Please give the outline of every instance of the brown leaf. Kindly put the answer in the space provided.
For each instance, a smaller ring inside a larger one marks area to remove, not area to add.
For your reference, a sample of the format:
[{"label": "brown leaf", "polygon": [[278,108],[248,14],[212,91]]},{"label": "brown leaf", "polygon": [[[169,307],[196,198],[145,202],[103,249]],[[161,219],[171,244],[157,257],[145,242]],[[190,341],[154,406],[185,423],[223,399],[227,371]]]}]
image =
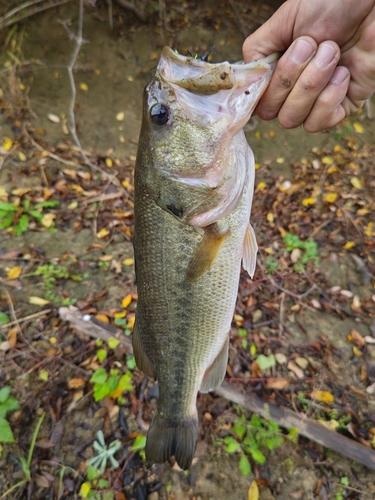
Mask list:
[{"label": "brown leaf", "polygon": [[[357,346],[362,347],[364,346],[365,342],[364,338],[362,336],[357,330],[353,329],[352,329],[349,337],[348,338],[349,340],[354,342]],[[349,338],[350,337],[352,338]]]},{"label": "brown leaf", "polygon": [[281,390],[285,388],[288,385],[289,381],[287,378],[276,378],[274,379],[269,379],[267,380],[265,385],[267,389],[272,389]]},{"label": "brown leaf", "polygon": [[7,339],[9,343],[10,348],[16,347],[15,346],[17,342],[17,327],[14,327],[9,330],[7,337]]},{"label": "brown leaf", "polygon": [[77,389],[81,388],[85,386],[86,382],[84,379],[78,378],[71,378],[67,383],[68,387],[71,389]]}]

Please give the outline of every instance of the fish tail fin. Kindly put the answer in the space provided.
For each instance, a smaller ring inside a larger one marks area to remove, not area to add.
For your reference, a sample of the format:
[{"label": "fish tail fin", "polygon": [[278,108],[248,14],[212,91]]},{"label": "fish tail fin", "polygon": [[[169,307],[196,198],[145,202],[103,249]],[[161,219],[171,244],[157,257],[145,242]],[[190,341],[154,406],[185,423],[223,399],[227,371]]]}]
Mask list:
[{"label": "fish tail fin", "polygon": [[178,421],[171,421],[163,417],[156,411],[147,434],[146,455],[146,459],[159,463],[163,463],[174,456],[179,467],[184,470],[189,468],[194,457],[198,436],[198,420],[197,415]]}]

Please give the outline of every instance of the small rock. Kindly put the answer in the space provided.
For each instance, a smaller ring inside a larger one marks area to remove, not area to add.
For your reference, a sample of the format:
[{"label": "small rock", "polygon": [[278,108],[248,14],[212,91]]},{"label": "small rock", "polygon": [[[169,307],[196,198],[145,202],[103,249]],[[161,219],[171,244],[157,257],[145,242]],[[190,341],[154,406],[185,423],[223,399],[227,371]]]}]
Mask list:
[{"label": "small rock", "polygon": [[299,259],[300,258],[302,253],[300,249],[299,248],[295,248],[291,253],[291,261],[294,263],[296,263]]},{"label": "small rock", "polygon": [[340,294],[348,298],[352,298],[354,294],[351,291],[342,289],[340,290]]},{"label": "small rock", "polygon": [[301,379],[304,378],[304,373],[293,361],[289,361],[288,365],[287,363],[287,368],[295,375],[299,378]]},{"label": "small rock", "polygon": [[375,383],[372,384],[366,388],[366,392],[370,394],[375,394]]},{"label": "small rock", "polygon": [[259,309],[258,309],[253,312],[252,317],[253,323],[255,323],[259,322],[262,317],[262,311]]},{"label": "small rock", "polygon": [[301,369],[306,370],[306,367],[307,369],[309,363],[307,359],[302,357],[296,357],[294,361]]},{"label": "small rock", "polygon": [[320,302],[316,299],[312,299],[311,302],[314,308],[318,309],[322,309],[322,306]]},{"label": "small rock", "polygon": [[275,353],[274,355],[276,360],[278,364],[286,364],[287,360],[287,357],[282,353]]}]

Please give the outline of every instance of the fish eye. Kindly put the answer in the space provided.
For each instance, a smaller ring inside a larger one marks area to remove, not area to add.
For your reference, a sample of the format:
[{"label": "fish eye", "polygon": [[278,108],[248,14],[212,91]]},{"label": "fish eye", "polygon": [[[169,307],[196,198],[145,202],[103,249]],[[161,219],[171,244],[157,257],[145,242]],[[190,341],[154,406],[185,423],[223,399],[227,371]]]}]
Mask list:
[{"label": "fish eye", "polygon": [[160,126],[164,125],[168,122],[170,114],[169,108],[164,104],[160,103],[156,103],[150,110],[150,115],[152,120],[155,124]]}]

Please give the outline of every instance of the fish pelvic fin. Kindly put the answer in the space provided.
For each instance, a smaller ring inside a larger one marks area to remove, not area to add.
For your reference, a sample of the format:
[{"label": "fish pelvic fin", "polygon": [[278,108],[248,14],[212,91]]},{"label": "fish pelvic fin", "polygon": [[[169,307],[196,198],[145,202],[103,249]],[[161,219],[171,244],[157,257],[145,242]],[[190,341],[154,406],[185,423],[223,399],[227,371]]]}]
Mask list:
[{"label": "fish pelvic fin", "polygon": [[196,414],[192,417],[177,421],[172,421],[162,416],[156,411],[153,418],[147,435],[146,450],[146,459],[159,463],[164,463],[174,455],[177,463],[181,469],[185,470],[189,468],[194,457],[198,436],[198,418]]},{"label": "fish pelvic fin", "polygon": [[204,235],[187,269],[186,278],[187,282],[195,281],[208,272],[212,265],[224,241],[229,234],[229,230],[221,233],[217,228],[217,224],[215,223],[205,229]]},{"label": "fish pelvic fin", "polygon": [[211,366],[207,369],[205,373],[199,390],[204,393],[215,390],[222,382],[225,376],[228,358],[229,340],[229,335],[224,343],[222,348],[214,361]]},{"label": "fish pelvic fin", "polygon": [[243,268],[247,271],[251,278],[253,278],[256,266],[256,259],[258,247],[254,230],[249,222],[247,227],[243,244],[243,249],[242,264]]},{"label": "fish pelvic fin", "polygon": [[155,369],[154,365],[146,353],[143,346],[141,338],[137,320],[136,319],[133,330],[132,339],[133,351],[137,366],[141,370],[147,375],[155,379],[156,379],[155,373]]}]

